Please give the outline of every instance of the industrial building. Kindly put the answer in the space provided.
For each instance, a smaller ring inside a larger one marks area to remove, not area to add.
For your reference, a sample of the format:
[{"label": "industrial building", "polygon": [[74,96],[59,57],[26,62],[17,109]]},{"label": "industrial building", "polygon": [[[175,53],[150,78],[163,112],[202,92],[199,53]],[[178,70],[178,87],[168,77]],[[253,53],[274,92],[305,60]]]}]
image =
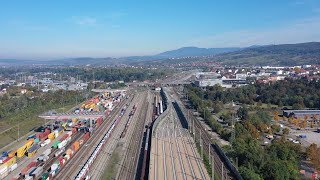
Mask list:
[{"label": "industrial building", "polygon": [[320,110],[284,110],[283,112],[283,116],[287,117],[291,117],[292,116],[296,118],[299,118],[304,119],[305,117],[309,118],[306,120],[313,120],[314,116],[320,117]]}]

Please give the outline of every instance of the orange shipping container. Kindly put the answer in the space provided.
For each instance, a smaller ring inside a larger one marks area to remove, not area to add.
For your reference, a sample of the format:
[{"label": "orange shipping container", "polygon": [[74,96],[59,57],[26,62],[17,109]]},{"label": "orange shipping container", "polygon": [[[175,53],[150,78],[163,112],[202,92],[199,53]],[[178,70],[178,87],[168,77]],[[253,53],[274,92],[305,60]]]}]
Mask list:
[{"label": "orange shipping container", "polygon": [[14,150],[12,151],[7,155],[10,157],[14,157],[16,155],[17,151],[18,150]]},{"label": "orange shipping container", "polygon": [[74,152],[75,151],[77,151],[79,149],[80,145],[79,141],[77,141],[73,143]]}]

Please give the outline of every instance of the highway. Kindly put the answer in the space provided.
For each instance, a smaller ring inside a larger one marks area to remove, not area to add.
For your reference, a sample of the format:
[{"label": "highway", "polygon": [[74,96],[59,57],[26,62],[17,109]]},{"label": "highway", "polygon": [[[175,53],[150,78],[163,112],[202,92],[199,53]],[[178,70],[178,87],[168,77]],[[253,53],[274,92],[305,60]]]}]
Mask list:
[{"label": "highway", "polygon": [[156,128],[155,133],[152,138],[151,151],[150,165],[149,178],[151,180],[165,180],[172,179],[176,180],[185,179],[210,179],[210,178],[203,164],[200,156],[197,152],[195,144],[191,138],[188,130],[183,128],[179,120],[176,112],[170,104],[168,110],[168,114],[164,117]]}]

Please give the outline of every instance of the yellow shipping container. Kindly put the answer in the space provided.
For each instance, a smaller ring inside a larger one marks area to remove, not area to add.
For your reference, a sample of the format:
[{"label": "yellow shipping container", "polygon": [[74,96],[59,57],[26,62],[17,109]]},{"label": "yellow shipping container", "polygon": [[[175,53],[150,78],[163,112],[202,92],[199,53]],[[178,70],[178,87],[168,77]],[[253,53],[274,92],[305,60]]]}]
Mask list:
[{"label": "yellow shipping container", "polygon": [[34,156],[37,151],[36,149],[35,151],[34,151],[30,153],[28,153],[28,157],[30,157]]},{"label": "yellow shipping container", "polygon": [[26,151],[26,147],[28,146],[24,145],[20,147],[17,151],[17,153],[21,152],[25,152]]},{"label": "yellow shipping container", "polygon": [[7,155],[10,157],[14,157],[16,155],[17,151],[18,150],[14,150],[12,151]]},{"label": "yellow shipping container", "polygon": [[13,164],[16,163],[16,157],[14,157],[12,158],[8,161],[5,163],[4,164],[8,167],[9,167]]},{"label": "yellow shipping container", "polygon": [[34,139],[32,139],[34,138],[30,139],[26,142],[25,146],[26,144],[27,149],[28,149],[33,145]]},{"label": "yellow shipping container", "polygon": [[48,137],[50,140],[54,140],[55,139],[55,135],[53,131],[52,133],[49,134]]},{"label": "yellow shipping container", "polygon": [[20,158],[24,156],[26,151],[26,150],[22,151],[18,151],[17,153],[17,157]]},{"label": "yellow shipping container", "polygon": [[72,122],[75,123],[79,120],[76,118],[72,118]]}]

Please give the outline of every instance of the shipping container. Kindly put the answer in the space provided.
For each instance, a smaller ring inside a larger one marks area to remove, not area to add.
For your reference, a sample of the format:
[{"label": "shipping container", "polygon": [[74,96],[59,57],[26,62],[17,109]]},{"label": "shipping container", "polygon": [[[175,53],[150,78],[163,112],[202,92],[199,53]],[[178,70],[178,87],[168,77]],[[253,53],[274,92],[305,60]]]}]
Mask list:
[{"label": "shipping container", "polygon": [[8,167],[9,167],[13,164],[16,163],[16,157],[12,157],[8,159],[4,164],[5,165]]},{"label": "shipping container", "polygon": [[39,167],[34,171],[32,171],[34,172],[30,175],[33,176],[34,179],[40,176],[43,171],[43,167],[39,166],[41,167]]},{"label": "shipping container", "polygon": [[60,142],[64,141],[64,140],[70,135],[66,134],[60,139]]},{"label": "shipping container", "polygon": [[44,162],[48,160],[49,158],[50,157],[45,155],[41,155],[36,159],[40,162]]},{"label": "shipping container", "polygon": [[60,145],[60,140],[57,140],[52,146],[52,148],[56,148],[54,149],[58,148],[59,143]]},{"label": "shipping container", "polygon": [[25,143],[26,147],[26,149],[28,149],[33,145],[34,141],[33,137],[32,139],[30,139]]},{"label": "shipping container", "polygon": [[67,140],[62,140],[64,141],[60,141],[62,142],[58,144],[58,148],[61,149],[61,148],[66,146],[67,144]]},{"label": "shipping container", "polygon": [[57,161],[51,165],[51,172],[54,171],[56,172],[60,167],[60,163],[61,162]]},{"label": "shipping container", "polygon": [[39,146],[35,144],[36,145],[34,145],[30,148],[29,148],[27,152],[28,152],[28,157],[32,157],[37,151],[39,147]]},{"label": "shipping container", "polygon": [[37,166],[37,162],[35,161],[33,161],[27,165],[21,172],[21,175],[25,175],[30,169]]},{"label": "shipping container", "polygon": [[27,140],[31,139],[35,139],[37,136],[37,134],[34,134],[29,136],[28,135]]},{"label": "shipping container", "polygon": [[43,143],[42,142],[40,146],[43,147],[49,144],[51,141],[50,139],[46,139]]},{"label": "shipping container", "polygon": [[55,133],[53,132],[49,134],[48,137],[51,141],[55,139]]},{"label": "shipping container", "polygon": [[88,131],[87,133],[85,133],[84,137],[87,141],[89,139],[90,135],[90,133]]},{"label": "shipping container", "polygon": [[42,174],[41,179],[42,180],[47,180],[49,176],[49,174],[50,173],[46,172]]},{"label": "shipping container", "polygon": [[79,149],[80,145],[79,141],[75,141],[73,144],[73,150],[76,151]]},{"label": "shipping container", "polygon": [[15,150],[11,151],[8,155],[9,157],[13,157],[16,156],[17,150]]},{"label": "shipping container", "polygon": [[33,180],[33,177],[31,176],[27,176],[26,175],[25,180]]},{"label": "shipping container", "polygon": [[9,168],[9,170],[10,172],[14,170],[18,167],[17,163],[12,164]]},{"label": "shipping container", "polygon": [[32,173],[38,168],[36,167],[32,168],[31,168],[26,175],[32,176]]}]

